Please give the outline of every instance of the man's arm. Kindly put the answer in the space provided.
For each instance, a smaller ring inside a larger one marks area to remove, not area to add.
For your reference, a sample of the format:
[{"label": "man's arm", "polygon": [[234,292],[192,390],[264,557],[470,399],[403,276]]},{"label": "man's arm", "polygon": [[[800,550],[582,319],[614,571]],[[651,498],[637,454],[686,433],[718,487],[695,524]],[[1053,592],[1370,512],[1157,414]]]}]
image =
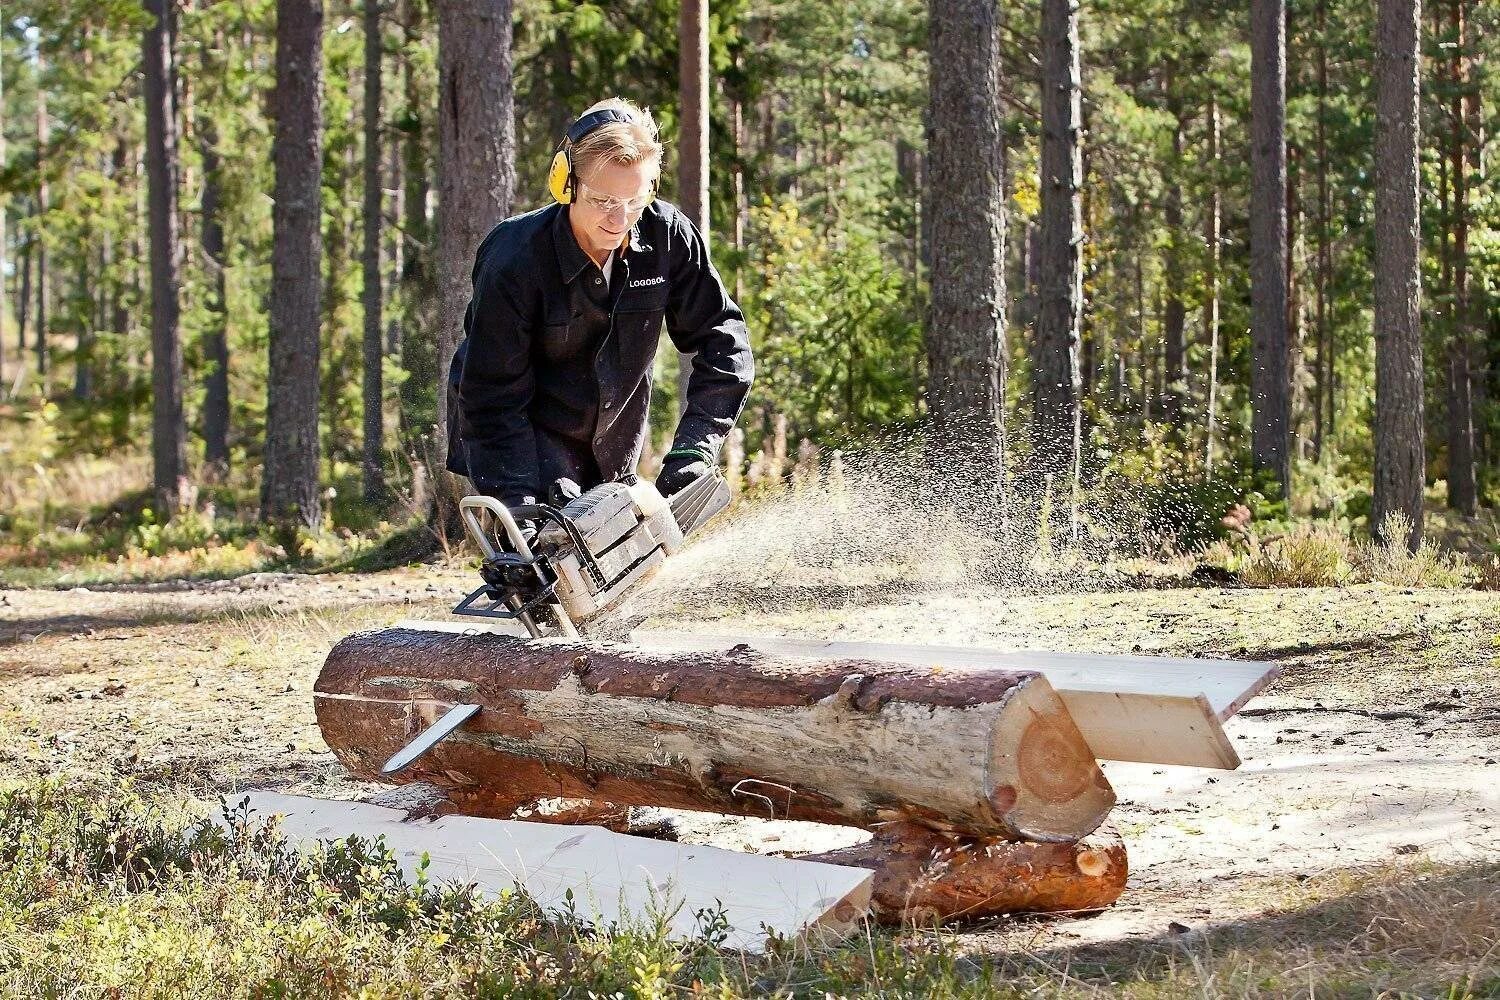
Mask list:
[{"label": "man's arm", "polygon": [[467,354],[459,382],[462,453],[475,489],[510,505],[533,502],[540,495],[535,432],[529,414],[535,383],[531,360],[532,325],[523,317],[512,295],[491,269],[482,264],[475,269],[473,294],[466,313]]},{"label": "man's arm", "polygon": [[711,466],[716,460],[721,444],[741,412],[753,380],[754,368],[747,329],[740,308],[732,300],[708,256],[705,240],[688,218],[678,215],[670,271],[670,295],[666,316],[668,334],[679,351],[695,355],[687,387],[687,401],[668,457],[680,457],[695,453]]}]

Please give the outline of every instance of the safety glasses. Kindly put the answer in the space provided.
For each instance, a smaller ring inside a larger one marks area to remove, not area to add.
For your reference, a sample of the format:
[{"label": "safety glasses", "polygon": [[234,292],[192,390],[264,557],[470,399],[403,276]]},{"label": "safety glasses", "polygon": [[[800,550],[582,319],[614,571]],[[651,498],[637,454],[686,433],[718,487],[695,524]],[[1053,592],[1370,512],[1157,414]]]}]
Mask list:
[{"label": "safety glasses", "polygon": [[622,199],[593,191],[587,184],[580,184],[582,195],[581,200],[590,207],[606,215],[610,215],[623,209],[627,215],[639,214],[652,200],[652,195],[648,194],[628,199]]}]

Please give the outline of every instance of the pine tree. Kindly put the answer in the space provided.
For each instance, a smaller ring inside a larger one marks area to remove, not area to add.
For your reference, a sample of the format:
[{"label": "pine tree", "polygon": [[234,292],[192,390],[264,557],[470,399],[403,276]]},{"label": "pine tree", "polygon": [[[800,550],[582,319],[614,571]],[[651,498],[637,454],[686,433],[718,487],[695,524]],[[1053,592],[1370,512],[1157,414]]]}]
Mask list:
[{"label": "pine tree", "polygon": [[1042,74],[1041,85],[1042,132],[1040,166],[1041,223],[1038,253],[1040,279],[1037,302],[1035,368],[1033,375],[1033,447],[1039,473],[1062,477],[1073,475],[1078,465],[1080,441],[1079,329],[1082,308],[1081,231],[1081,95],[1077,0],[1042,0],[1041,9]]},{"label": "pine tree", "polygon": [[1411,528],[1406,543],[1414,549],[1422,537],[1424,468],[1422,343],[1420,325],[1420,237],[1418,153],[1418,102],[1420,86],[1420,0],[1379,0],[1376,46],[1374,329],[1376,348],[1376,384],[1374,488],[1370,527],[1379,538],[1390,514],[1404,514]]},{"label": "pine tree", "polygon": [[168,519],[176,512],[181,481],[186,473],[186,433],[183,404],[183,358],[180,334],[180,290],[181,247],[178,218],[178,129],[175,90],[173,7],[167,0],[146,0],[150,19],[143,33],[143,61],[146,110],[151,260],[153,421],[152,426],[153,480],[157,516]]},{"label": "pine tree", "polygon": [[270,364],[261,519],[285,528],[319,523],[319,378],[322,259],[321,204],[322,135],[322,0],[277,0],[274,162],[275,171],[274,230],[270,308]]},{"label": "pine tree", "polygon": [[[679,31],[679,88],[680,120],[678,194],[681,209],[706,238],[710,238],[708,129],[709,123],[709,33],[707,0],[680,0]],[[679,411],[686,410],[687,389],[692,363],[692,355],[679,355],[678,395]]]},{"label": "pine tree", "polygon": [[364,498],[369,503],[380,503],[386,492],[382,464],[384,445],[383,388],[382,271],[381,267],[382,191],[382,59],[381,6],[378,0],[364,0],[363,209],[362,232],[363,317],[362,384],[363,423],[362,464]]},{"label": "pine tree", "polygon": [[1000,134],[995,108],[1000,84],[995,4],[980,0],[932,0],[929,13],[930,107],[926,214],[931,220],[931,306],[926,338],[928,366],[927,398],[934,442],[935,476],[964,484],[978,496],[995,495],[1001,481],[1004,452],[1003,400],[1005,379],[1004,332],[1004,204],[1001,199]]},{"label": "pine tree", "polygon": [[1287,228],[1287,176],[1285,130],[1285,0],[1250,0],[1251,79],[1250,234],[1252,369],[1252,460],[1256,469],[1269,473],[1280,487],[1283,498],[1290,496],[1291,387],[1289,365]]},{"label": "pine tree", "polygon": [[[515,175],[514,157],[515,139],[511,53],[512,29],[510,0],[437,0],[439,58],[437,271],[438,277],[438,399],[445,399],[447,372],[463,328],[463,317],[471,294],[470,277],[475,250],[488,231],[509,213]],[[440,465],[448,444],[447,408],[439,404],[435,461]]]}]

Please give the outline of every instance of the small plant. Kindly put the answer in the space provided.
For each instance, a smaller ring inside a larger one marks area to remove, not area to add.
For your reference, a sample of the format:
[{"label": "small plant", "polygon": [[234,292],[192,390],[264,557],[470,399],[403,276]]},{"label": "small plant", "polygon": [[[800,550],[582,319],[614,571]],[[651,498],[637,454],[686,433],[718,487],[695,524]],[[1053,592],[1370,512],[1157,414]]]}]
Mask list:
[{"label": "small plant", "polygon": [[1391,512],[1381,524],[1380,538],[1359,546],[1358,559],[1362,576],[1367,580],[1399,587],[1460,587],[1466,582],[1465,566],[1458,555],[1443,552],[1425,536],[1414,550],[1407,549],[1407,541],[1411,532],[1411,521],[1402,512]]},{"label": "small plant", "polygon": [[1238,573],[1245,584],[1257,587],[1316,587],[1339,586],[1349,582],[1354,572],[1354,556],[1352,544],[1339,530],[1326,524],[1295,524],[1279,536],[1263,539],[1257,530],[1248,531],[1246,552],[1226,568]]}]

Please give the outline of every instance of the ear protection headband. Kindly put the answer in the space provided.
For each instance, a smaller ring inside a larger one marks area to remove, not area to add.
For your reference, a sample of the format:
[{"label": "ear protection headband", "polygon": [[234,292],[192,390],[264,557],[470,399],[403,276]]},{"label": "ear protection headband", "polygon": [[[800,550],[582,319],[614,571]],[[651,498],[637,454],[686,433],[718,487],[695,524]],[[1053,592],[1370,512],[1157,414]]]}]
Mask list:
[{"label": "ear protection headband", "polygon": [[571,153],[573,147],[598,128],[612,122],[629,123],[629,117],[615,109],[605,108],[582,116],[569,127],[549,167],[547,183],[549,192],[556,202],[566,205],[573,202],[577,188],[577,183]]}]

